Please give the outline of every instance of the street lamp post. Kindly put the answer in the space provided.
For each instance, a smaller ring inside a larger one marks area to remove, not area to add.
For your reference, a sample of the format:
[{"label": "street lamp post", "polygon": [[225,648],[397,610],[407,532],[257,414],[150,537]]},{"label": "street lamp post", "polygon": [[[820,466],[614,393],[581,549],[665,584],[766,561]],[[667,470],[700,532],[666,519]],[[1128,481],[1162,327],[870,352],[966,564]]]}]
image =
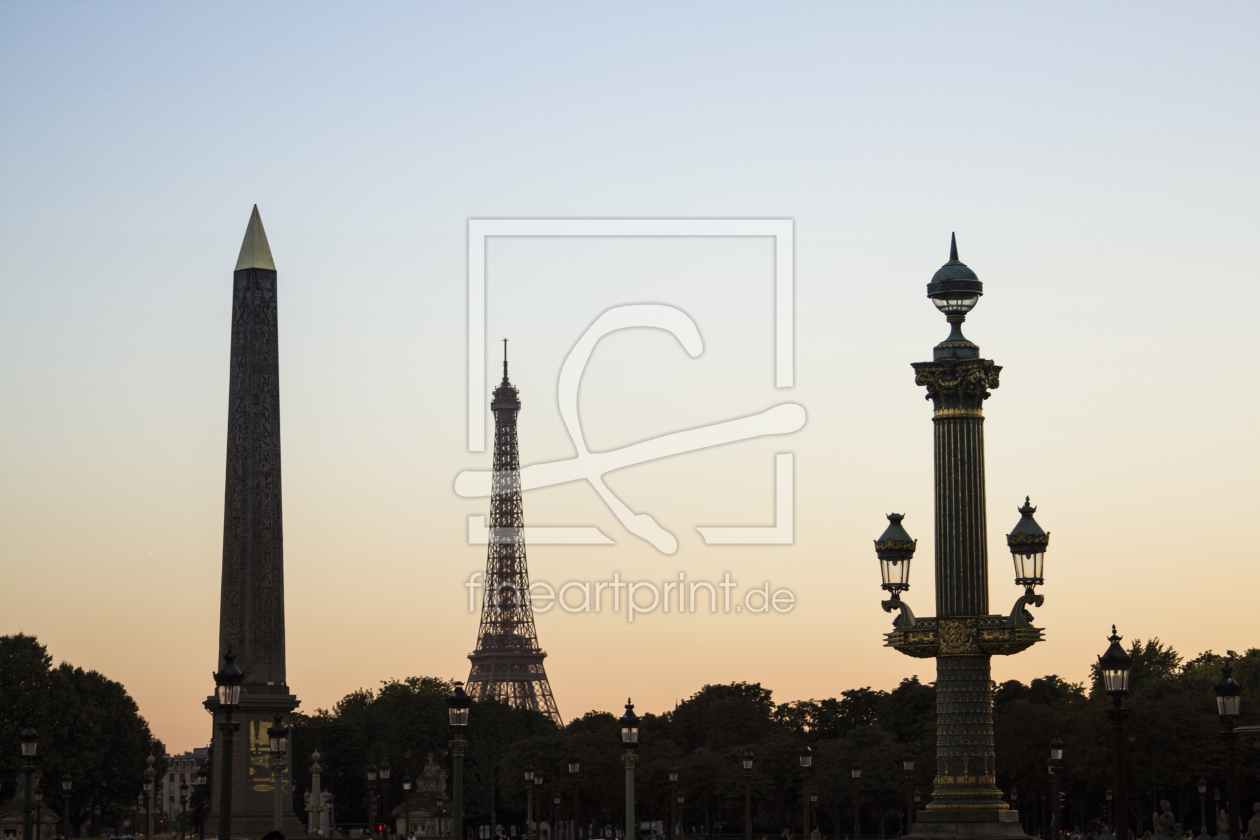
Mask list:
[{"label": "street lamp post", "polygon": [[801,748],[799,757],[801,764],[801,837],[809,837],[809,831],[812,827],[809,823],[809,769],[814,766],[814,752],[807,744]]},{"label": "street lamp post", "polygon": [[904,831],[908,834],[914,822],[914,807],[912,789],[915,764],[914,754],[908,748],[902,758],[902,767],[904,772],[905,788],[906,816]]},{"label": "street lamp post", "polygon": [[625,840],[636,840],[635,822],[635,806],[634,771],[636,760],[634,749],[638,742],[639,732],[639,717],[634,713],[632,701],[628,698],[624,714],[621,719],[621,734],[625,752],[623,757],[626,773],[626,815],[626,829]]},{"label": "street lamp post", "polygon": [[560,818],[562,811],[561,804],[562,798],[560,792],[554,792],[553,797],[552,824],[551,840],[562,840],[562,833],[560,829]]},{"label": "street lamp post", "polygon": [[1121,638],[1113,625],[1109,648],[1098,660],[1105,691],[1113,700],[1113,707],[1107,711],[1113,731],[1114,835],[1120,840],[1128,840],[1129,834],[1127,791],[1126,750],[1127,746],[1124,734],[1124,726],[1128,711],[1122,706],[1123,698],[1128,694],[1132,658],[1120,644]]},{"label": "street lamp post", "polygon": [[143,790],[147,802],[145,806],[146,824],[146,837],[152,837],[154,833],[153,828],[153,820],[156,770],[154,766],[156,757],[151,753],[146,759],[147,766],[144,772]]},{"label": "street lamp post", "polygon": [[882,606],[887,612],[900,611],[886,644],[911,657],[937,659],[936,726],[937,764],[932,800],[917,817],[919,824],[934,824],[931,833],[1019,837],[1018,820],[996,786],[993,729],[992,656],[1017,654],[1042,640],[1043,631],[1033,626],[1027,607],[1043,605],[1045,598],[1034,590],[1044,582],[1044,560],[1049,538],[1032,517],[1036,510],[1026,496],[1019,521],[1006,540],[1014,562],[1015,582],[1025,590],[1008,615],[989,615],[983,403],[999,384],[1000,367],[980,356],[980,348],[963,335],[961,325],[984,291],[976,274],[958,259],[956,242],[951,242],[950,260],[934,274],[926,293],[950,324],[951,334],[934,348],[932,361],[913,364],[916,385],[925,387],[933,405],[934,447],[935,581],[936,617],[918,619],[900,595],[909,589],[909,568],[916,544],[901,525],[903,514],[889,514],[889,526],[874,545],[881,569],[882,587],[892,595]]},{"label": "street lamp post", "polygon": [[817,812],[818,794],[815,792],[811,792],[810,795],[811,821],[811,832],[809,836],[813,837],[813,830],[817,830]]},{"label": "street lamp post", "polygon": [[[273,724],[268,730],[273,788],[273,830],[279,832],[283,830],[283,776],[287,751],[288,728],[284,725],[281,714],[275,714],[273,718]],[[181,790],[186,789],[181,785]]]},{"label": "street lamp post", "polygon": [[1113,802],[1114,794],[1112,788],[1108,787],[1105,792],[1106,806],[1106,815],[1107,825],[1109,830],[1113,836],[1115,831]]},{"label": "street lamp post", "polygon": [[36,786],[33,793],[36,812],[34,824],[35,833],[38,840],[43,840],[42,835],[42,802],[43,794],[41,786]]},{"label": "street lamp post", "polygon": [[185,781],[181,781],[179,788],[179,798],[181,808],[180,827],[180,834],[181,838],[187,836],[187,803],[189,786]]},{"label": "street lamp post", "polygon": [[[685,802],[685,796],[681,793],[677,793],[674,798],[679,814],[683,813],[682,812],[682,808]],[[720,827],[719,829],[719,836],[720,834]]]},{"label": "street lamp post", "polygon": [[[224,751],[220,773],[219,822],[219,840],[231,840],[233,739],[239,725],[232,721],[232,712],[238,707],[244,674],[235,664],[236,655],[229,650],[224,657],[224,664],[214,676],[216,687],[217,709],[224,711],[224,719],[220,726]],[[151,815],[148,833],[152,834]]]},{"label": "street lamp post", "polygon": [[1232,675],[1232,663],[1227,661],[1223,668],[1222,676],[1215,687],[1219,715],[1221,719],[1223,733],[1226,745],[1228,817],[1229,840],[1240,840],[1239,798],[1237,772],[1235,725],[1240,713],[1242,687]]},{"label": "street lamp post", "polygon": [[32,833],[33,828],[32,799],[33,795],[32,786],[32,778],[35,768],[33,761],[37,753],[38,737],[37,732],[31,726],[25,726],[20,734],[20,743],[21,755],[24,761],[21,769],[24,775],[23,836],[23,840],[33,840]]},{"label": "street lamp post", "polygon": [[1201,777],[1197,785],[1200,801],[1200,809],[1201,835],[1207,835],[1207,828],[1205,806],[1205,798],[1207,787],[1207,783],[1205,778]]},{"label": "street lamp post", "polygon": [[95,834],[98,839],[101,835],[101,814],[102,810],[100,804],[93,806],[93,814]]},{"label": "street lamp post", "polygon": [[527,836],[533,837],[533,790],[535,773],[533,769],[532,764],[528,764],[524,772],[526,794],[527,798],[527,813],[526,832]]},{"label": "street lamp post", "polygon": [[389,782],[391,771],[391,767],[387,758],[383,758],[378,767],[380,783],[378,790],[380,795],[378,806],[377,824],[380,828],[379,834],[383,837],[388,834],[389,796],[390,791]]},{"label": "street lamp post", "polygon": [[[1019,814],[1019,823],[1021,827],[1021,830],[1024,830],[1024,821],[1022,813],[1019,811],[1018,806],[1019,796],[1017,788],[1013,786],[1011,789],[1009,797],[1010,801],[1010,808]],[[916,804],[918,801],[918,791],[916,788]]]},{"label": "street lamp post", "polygon": [[860,782],[862,769],[859,761],[855,760],[851,768],[851,777],[853,780],[854,802],[854,840],[860,840]]},{"label": "street lamp post", "polygon": [[71,835],[69,813],[69,806],[72,787],[72,778],[69,773],[64,773],[61,782],[63,805],[63,837],[69,839]]},{"label": "street lamp post", "polygon": [[745,840],[752,840],[751,795],[751,771],[754,759],[753,752],[749,749],[745,749],[741,756],[742,766],[744,771],[745,789]]},{"label": "street lamp post", "polygon": [[676,807],[677,791],[678,771],[676,765],[672,765],[669,772],[670,788],[670,821],[667,836],[668,840],[674,840],[675,836],[675,829],[677,822],[677,811]]},{"label": "street lamp post", "polygon": [[576,750],[572,749],[568,764],[568,768],[572,782],[572,835],[571,840],[580,840],[579,805],[579,784],[580,762]]},{"label": "street lamp post", "polygon": [[463,683],[457,681],[447,700],[449,724],[454,734],[454,738],[450,743],[453,761],[452,840],[463,840],[463,761],[465,753],[466,743],[462,736],[468,725],[471,701],[463,688]]},{"label": "street lamp post", "polygon": [[198,826],[198,834],[199,840],[204,840],[204,828],[206,812],[208,808],[207,796],[208,786],[208,777],[203,763],[196,772],[195,779],[199,803],[197,812]]},{"label": "street lamp post", "polygon": [[1051,783],[1051,838],[1058,838],[1060,830],[1061,809],[1059,799],[1059,770],[1062,765],[1064,750],[1064,745],[1061,739],[1057,735],[1050,743],[1050,757],[1048,766]]},{"label": "street lamp post", "polygon": [[535,840],[541,840],[541,824],[545,809],[543,801],[543,793],[541,789],[544,782],[544,778],[541,773],[536,773],[534,777],[534,786],[537,792],[534,799],[536,809],[537,813],[534,822],[534,831]]},{"label": "street lamp post", "polygon": [[365,772],[365,775],[368,783],[369,795],[369,834],[376,834],[375,827],[378,823],[376,816],[378,809],[378,795],[376,785],[377,776],[378,772],[375,764],[369,764]]}]

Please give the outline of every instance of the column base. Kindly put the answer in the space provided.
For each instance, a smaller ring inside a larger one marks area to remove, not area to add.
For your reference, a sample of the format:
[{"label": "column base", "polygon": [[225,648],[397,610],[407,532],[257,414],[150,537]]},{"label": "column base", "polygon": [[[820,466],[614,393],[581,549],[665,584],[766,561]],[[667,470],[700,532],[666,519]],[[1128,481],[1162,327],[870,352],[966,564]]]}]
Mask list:
[{"label": "column base", "polygon": [[916,811],[914,825],[905,840],[1027,840],[1029,836],[1024,833],[1020,824],[1018,812],[1014,810],[997,811]]}]

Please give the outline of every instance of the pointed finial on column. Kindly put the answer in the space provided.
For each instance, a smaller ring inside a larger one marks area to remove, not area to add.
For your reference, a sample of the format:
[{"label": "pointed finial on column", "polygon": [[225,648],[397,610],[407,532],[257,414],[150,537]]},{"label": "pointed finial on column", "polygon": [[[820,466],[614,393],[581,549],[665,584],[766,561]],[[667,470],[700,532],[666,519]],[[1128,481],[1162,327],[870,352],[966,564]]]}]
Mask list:
[{"label": "pointed finial on column", "polygon": [[950,262],[958,262],[959,260],[955,233],[951,231],[951,241]]}]

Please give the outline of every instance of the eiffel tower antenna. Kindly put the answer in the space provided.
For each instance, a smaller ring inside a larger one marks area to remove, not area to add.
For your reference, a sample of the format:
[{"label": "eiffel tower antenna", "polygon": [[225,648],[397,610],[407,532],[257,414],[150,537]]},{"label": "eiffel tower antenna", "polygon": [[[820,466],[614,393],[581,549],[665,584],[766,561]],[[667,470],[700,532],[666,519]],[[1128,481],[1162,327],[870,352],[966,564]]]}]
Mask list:
[{"label": "eiffel tower antenna", "polygon": [[536,710],[564,726],[543,665],[546,653],[539,647],[529,593],[517,435],[517,416],[521,407],[518,392],[507,378],[506,339],[504,339],[504,380],[494,392],[491,407],[496,419],[489,541],[482,612],[476,650],[468,656],[472,664],[465,690],[474,701],[496,699],[515,707]]}]

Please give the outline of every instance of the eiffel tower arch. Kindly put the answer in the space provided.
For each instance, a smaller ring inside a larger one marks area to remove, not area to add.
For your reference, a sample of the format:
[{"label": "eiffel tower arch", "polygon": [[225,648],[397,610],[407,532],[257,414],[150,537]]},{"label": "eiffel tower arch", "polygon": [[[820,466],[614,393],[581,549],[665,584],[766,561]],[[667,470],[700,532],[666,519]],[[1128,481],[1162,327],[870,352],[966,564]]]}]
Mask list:
[{"label": "eiffel tower arch", "polygon": [[494,698],[517,708],[534,709],[564,726],[544,668],[545,651],[539,647],[529,591],[516,420],[521,407],[517,389],[509,382],[505,341],[504,377],[494,392],[491,407],[495,417],[494,455],[488,549],[482,610],[476,650],[468,656],[472,663],[465,690],[474,701]]}]

